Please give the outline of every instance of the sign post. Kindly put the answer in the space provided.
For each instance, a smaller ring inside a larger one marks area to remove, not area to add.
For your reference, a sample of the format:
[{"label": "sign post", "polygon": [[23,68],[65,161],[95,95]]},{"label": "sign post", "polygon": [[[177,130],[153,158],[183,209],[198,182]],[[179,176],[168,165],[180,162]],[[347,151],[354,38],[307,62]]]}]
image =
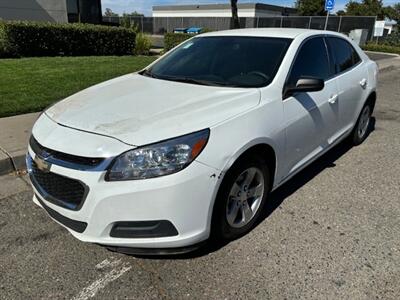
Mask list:
[{"label": "sign post", "polygon": [[325,0],[325,11],[327,11],[326,22],[325,21],[325,26],[324,30],[327,30],[328,23],[330,11],[332,11],[334,7],[335,3],[335,0]]}]

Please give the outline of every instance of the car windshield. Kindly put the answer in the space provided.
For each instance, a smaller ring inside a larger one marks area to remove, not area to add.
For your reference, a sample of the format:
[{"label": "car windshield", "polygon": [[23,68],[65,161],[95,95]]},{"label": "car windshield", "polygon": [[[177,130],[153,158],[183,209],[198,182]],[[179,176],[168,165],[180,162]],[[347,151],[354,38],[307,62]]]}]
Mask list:
[{"label": "car windshield", "polygon": [[253,37],[231,36],[216,36],[214,37],[197,37],[185,42],[166,56],[149,68],[141,73],[143,75],[160,79],[206,85],[213,86],[244,87],[260,87],[265,86],[271,83],[292,40],[281,38]]}]

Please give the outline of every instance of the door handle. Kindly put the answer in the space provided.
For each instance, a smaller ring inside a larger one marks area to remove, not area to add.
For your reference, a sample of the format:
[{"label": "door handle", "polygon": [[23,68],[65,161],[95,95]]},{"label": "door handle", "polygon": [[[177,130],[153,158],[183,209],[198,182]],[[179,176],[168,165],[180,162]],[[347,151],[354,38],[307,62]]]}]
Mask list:
[{"label": "door handle", "polygon": [[328,101],[330,104],[335,104],[337,100],[338,96],[337,94],[333,95],[328,99]]},{"label": "door handle", "polygon": [[362,79],[359,83],[362,88],[365,89],[367,85],[367,79],[363,78],[365,79]]}]

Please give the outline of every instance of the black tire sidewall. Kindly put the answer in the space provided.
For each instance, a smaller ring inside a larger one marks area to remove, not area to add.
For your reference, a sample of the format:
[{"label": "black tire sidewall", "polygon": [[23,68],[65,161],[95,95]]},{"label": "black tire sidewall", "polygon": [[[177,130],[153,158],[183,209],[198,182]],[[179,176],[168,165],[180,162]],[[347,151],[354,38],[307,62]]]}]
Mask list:
[{"label": "black tire sidewall", "polygon": [[[256,156],[254,157],[249,157],[241,159],[234,164],[229,170],[224,177],[218,192],[215,203],[213,213],[211,231],[211,238],[227,241],[236,239],[242,236],[251,230],[258,220],[267,200],[270,189],[270,175],[268,166],[265,160],[264,160]],[[257,212],[256,214],[250,222],[241,228],[234,228],[229,225],[226,218],[226,207],[232,185],[239,175],[245,170],[252,167],[258,168],[264,174],[264,185],[265,187],[264,194]]]}]

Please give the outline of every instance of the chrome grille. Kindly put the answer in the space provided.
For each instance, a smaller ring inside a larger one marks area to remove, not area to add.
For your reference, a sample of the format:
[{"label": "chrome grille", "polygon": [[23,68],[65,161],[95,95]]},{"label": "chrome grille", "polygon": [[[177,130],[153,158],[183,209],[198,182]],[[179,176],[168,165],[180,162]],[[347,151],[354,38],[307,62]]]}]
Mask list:
[{"label": "chrome grille", "polygon": [[50,158],[50,160],[57,161],[64,166],[70,168],[82,170],[89,170],[98,167],[101,163],[105,161],[105,158],[94,158],[78,156],[60,152],[55,150],[49,149],[39,144],[33,136],[31,136],[30,141],[30,145],[33,151],[37,155],[44,158]]}]

